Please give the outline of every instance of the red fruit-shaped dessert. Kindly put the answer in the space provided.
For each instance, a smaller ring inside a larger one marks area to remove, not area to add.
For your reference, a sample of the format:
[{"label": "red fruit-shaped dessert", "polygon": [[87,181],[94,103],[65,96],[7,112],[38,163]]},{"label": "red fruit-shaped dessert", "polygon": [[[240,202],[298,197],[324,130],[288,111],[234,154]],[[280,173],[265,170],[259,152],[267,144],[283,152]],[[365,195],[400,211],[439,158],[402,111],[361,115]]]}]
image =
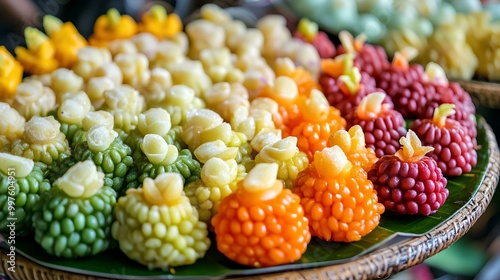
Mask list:
[{"label": "red fruit-shaped dessert", "polygon": [[349,128],[355,125],[360,125],[364,133],[366,147],[374,150],[377,157],[394,154],[400,148],[399,139],[406,134],[405,121],[402,115],[397,111],[390,108],[389,104],[382,103],[387,94],[379,92],[374,92],[363,98],[357,108],[349,113],[346,117],[346,127]]},{"label": "red fruit-shaped dessert", "polygon": [[296,33],[294,33],[293,37],[309,43],[315,47],[319,54],[320,58],[333,58],[336,54],[336,49],[333,43],[325,32],[319,31],[318,25],[314,22],[312,22],[305,18],[304,18],[299,21]]},{"label": "red fruit-shaped dessert", "polygon": [[[375,88],[375,80],[366,73],[361,73],[357,67],[353,67],[353,54],[346,54],[335,58],[334,60],[324,60],[322,63],[322,73],[319,79],[319,83],[330,105],[335,107],[340,110],[342,116],[344,116],[355,108],[360,102],[362,98],[372,92],[379,91],[383,92],[383,90]],[[384,102],[392,105],[391,99],[387,97]]]},{"label": "red fruit-shaped dessert", "polygon": [[383,72],[381,72],[376,81],[379,88],[383,89],[393,102],[396,108],[401,107],[397,100],[398,94],[401,90],[422,79],[424,74],[424,69],[422,65],[418,64],[409,65],[409,61],[417,55],[417,50],[411,47],[407,47],[401,52],[396,52],[392,62]]},{"label": "red fruit-shaped dessert", "polygon": [[421,142],[417,135],[410,129],[405,137],[400,140],[402,148],[396,154],[383,156],[372,167],[368,174],[368,178],[372,181],[377,192],[379,202],[383,204],[387,210],[402,214],[419,214],[427,216],[436,212],[444,203],[449,195],[449,191],[446,187],[447,181],[437,163],[434,159],[425,155],[434,149],[432,147],[422,146]]},{"label": "red fruit-shaped dessert", "polygon": [[355,38],[348,31],[341,31],[339,34],[339,38],[341,42],[337,49],[337,54],[349,53],[354,54],[354,66],[358,67],[361,72],[365,72],[376,79],[388,66],[390,64],[385,51],[382,47],[364,43],[367,37],[363,34],[361,34]]},{"label": "red fruit-shaped dessert", "polygon": [[468,135],[466,130],[458,121],[447,118],[455,113],[454,104],[441,104],[435,111],[432,119],[417,119],[410,127],[422,141],[424,145],[432,146],[435,150],[428,155],[435,159],[439,167],[445,176],[458,176],[464,173],[470,172],[477,162],[477,155],[472,138]]}]

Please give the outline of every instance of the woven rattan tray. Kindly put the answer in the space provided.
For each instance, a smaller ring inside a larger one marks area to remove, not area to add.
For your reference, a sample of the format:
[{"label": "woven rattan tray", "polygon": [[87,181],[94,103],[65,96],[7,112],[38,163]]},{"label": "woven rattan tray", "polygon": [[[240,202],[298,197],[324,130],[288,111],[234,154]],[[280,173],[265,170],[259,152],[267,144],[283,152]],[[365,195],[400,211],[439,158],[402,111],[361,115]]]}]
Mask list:
[{"label": "woven rattan tray", "polygon": [[470,95],[476,105],[494,109],[500,109],[500,83],[482,81],[472,80],[468,81],[464,80],[456,80]]},{"label": "woven rattan tray", "polygon": [[[383,278],[423,262],[426,259],[447,248],[465,234],[485,211],[491,200],[496,188],[499,179],[500,165],[500,154],[495,135],[490,127],[482,117],[480,121],[484,127],[489,145],[488,152],[490,158],[486,167],[484,180],[476,193],[468,203],[449,220],[423,236],[406,238],[375,250],[352,261],[335,265],[311,268],[302,270],[295,270],[271,274],[254,275],[245,279],[362,279]],[[18,254],[16,258],[16,272],[12,273],[8,271],[6,251],[2,250],[0,271],[7,275],[14,280],[53,279],[64,280],[83,280],[106,279],[92,276],[70,273],[48,268],[37,264]]]}]

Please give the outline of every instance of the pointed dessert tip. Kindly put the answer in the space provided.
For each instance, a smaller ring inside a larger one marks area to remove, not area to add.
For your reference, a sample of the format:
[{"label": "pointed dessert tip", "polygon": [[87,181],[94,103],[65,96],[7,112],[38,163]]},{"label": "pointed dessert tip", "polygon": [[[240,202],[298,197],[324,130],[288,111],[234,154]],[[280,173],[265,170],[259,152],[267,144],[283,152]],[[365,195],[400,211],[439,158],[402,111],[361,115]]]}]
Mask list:
[{"label": "pointed dessert tip", "polygon": [[210,159],[203,165],[201,173],[201,178],[204,184],[208,187],[219,187],[226,186],[232,182],[237,176],[238,170],[238,165],[234,159],[229,160],[225,161],[219,158],[215,157]]},{"label": "pointed dessert tip", "polygon": [[48,37],[42,32],[36,28],[27,26],[24,30],[24,33],[28,49],[33,51],[35,50],[41,45],[48,40]]},{"label": "pointed dessert tip", "polygon": [[178,156],[178,152],[177,148],[173,145],[167,144],[164,138],[156,134],[148,134],[144,136],[143,141],[140,145],[141,149],[151,163],[156,164],[166,165],[171,164],[176,160]]},{"label": "pointed dessert tip", "polygon": [[418,54],[418,50],[416,48],[409,46],[402,48],[401,52],[396,52],[393,59],[392,64],[396,67],[400,69],[405,70],[409,68],[409,61],[413,60]]},{"label": "pointed dessert tip", "polygon": [[119,11],[115,8],[112,8],[107,11],[106,15],[108,19],[109,25],[111,27],[115,27],[118,25],[121,18],[121,15]]},{"label": "pointed dessert tip", "polygon": [[25,123],[25,129],[23,137],[26,142],[33,144],[46,144],[50,143],[55,140],[60,132],[60,123],[51,116],[45,117],[35,116]]},{"label": "pointed dessert tip", "polygon": [[350,53],[352,54],[356,53],[356,50],[354,46],[354,38],[352,34],[349,32],[344,30],[340,32],[338,36],[341,43],[344,48],[346,53]]},{"label": "pointed dessert tip", "polygon": [[445,104],[442,104],[434,110],[434,112],[432,122],[437,125],[437,126],[442,127],[446,124],[446,118],[456,113],[457,112],[453,109],[455,108],[455,104],[443,103]]},{"label": "pointed dessert tip", "polygon": [[218,158],[224,160],[224,161],[234,159],[238,156],[238,147],[227,147],[225,143],[222,140],[218,139],[217,140],[204,143],[199,146],[195,149],[193,153],[200,162],[204,163],[208,162],[211,158]]},{"label": "pointed dessert tip", "polygon": [[365,33],[361,33],[354,39],[353,44],[354,48],[356,52],[357,52],[361,51],[367,39],[367,35]]},{"label": "pointed dessert tip", "polygon": [[268,190],[274,187],[277,179],[278,169],[278,163],[260,163],[255,165],[255,167],[251,169],[244,179],[243,182],[243,187],[245,191],[253,193],[254,192],[259,192]]},{"label": "pointed dessert tip", "polygon": [[356,109],[356,113],[359,118],[364,119],[372,119],[378,116],[381,111],[383,111],[384,107],[382,103],[386,96],[386,94],[382,92],[374,92],[364,97],[360,102]]},{"label": "pointed dessert tip", "polygon": [[54,16],[48,14],[43,17],[43,26],[45,31],[49,36],[55,32],[57,32],[62,27],[63,23],[60,19]]},{"label": "pointed dessert tip", "polygon": [[89,198],[99,191],[104,186],[104,173],[98,171],[95,163],[91,160],[88,160],[79,162],[71,167],[67,171],[63,176],[56,180],[54,184],[70,197],[81,198]]},{"label": "pointed dessert tip", "polygon": [[346,53],[337,56],[333,58],[322,59],[320,63],[321,63],[321,70],[329,75],[334,78],[337,78],[343,74],[351,71],[353,67],[354,55],[351,53]]},{"label": "pointed dessert tip", "polygon": [[302,18],[299,22],[297,30],[309,41],[312,41],[316,36],[318,32],[319,28],[317,23],[313,22],[306,18]]},{"label": "pointed dessert tip", "polygon": [[357,93],[359,89],[361,78],[361,74],[358,68],[357,67],[353,67],[350,71],[345,72],[345,74],[341,75],[338,79],[343,82],[349,93],[353,94],[353,95]]},{"label": "pointed dessert tip", "polygon": [[430,82],[436,85],[448,86],[448,82],[449,83],[444,70],[439,64],[433,62],[429,62],[426,66],[425,70],[424,81]]},{"label": "pointed dessert tip", "polygon": [[394,154],[403,161],[410,162],[415,162],[420,160],[424,156],[428,153],[434,150],[434,148],[429,146],[422,146],[421,140],[420,140],[413,130],[409,130],[406,135],[400,138],[401,149]]},{"label": "pointed dessert tip", "polygon": [[34,161],[30,159],[14,155],[7,153],[0,153],[0,172],[7,176],[12,176],[16,178],[24,178],[30,174],[34,166]]},{"label": "pointed dessert tip", "polygon": [[167,12],[165,8],[163,6],[159,5],[153,5],[149,10],[149,12],[156,20],[161,22],[165,20],[167,17]]},{"label": "pointed dessert tip", "polygon": [[142,187],[144,196],[147,202],[153,205],[167,205],[172,206],[177,204],[182,196],[184,184],[180,174],[167,172],[168,173],[163,173],[157,176],[154,180],[150,178],[145,178]]},{"label": "pointed dessert tip", "polygon": [[325,148],[321,151],[317,151],[314,155],[314,159],[313,163],[316,170],[321,177],[325,177],[330,178],[338,176],[346,171],[350,170],[352,164],[348,159],[345,153],[339,146],[335,145],[335,146]]},{"label": "pointed dessert tip", "polygon": [[328,147],[337,146],[339,146],[344,152],[348,152],[351,148],[351,136],[350,136],[348,131],[341,129],[332,134],[329,138],[327,144]]}]

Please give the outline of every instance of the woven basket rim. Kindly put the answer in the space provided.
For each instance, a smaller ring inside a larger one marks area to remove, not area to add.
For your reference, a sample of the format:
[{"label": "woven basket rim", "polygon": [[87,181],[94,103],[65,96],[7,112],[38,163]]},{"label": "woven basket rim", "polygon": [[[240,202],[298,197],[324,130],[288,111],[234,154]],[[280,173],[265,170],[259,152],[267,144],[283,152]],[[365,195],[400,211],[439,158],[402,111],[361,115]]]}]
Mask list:
[{"label": "woven basket rim", "polygon": [[[499,179],[500,169],[500,153],[496,138],[489,124],[481,116],[480,123],[484,126],[488,143],[489,162],[486,168],[484,180],[476,193],[466,205],[453,217],[427,234],[417,237],[405,239],[389,246],[377,249],[350,262],[321,267],[250,276],[231,279],[259,279],[263,280],[280,279],[362,279],[383,278],[421,263],[426,259],[447,248],[465,234],[475,223],[484,212],[491,201]],[[88,280],[109,279],[85,275],[70,273],[49,268],[39,265],[17,254],[16,259],[17,265],[15,279],[23,280],[34,279],[59,279]],[[0,271],[8,275],[6,254],[2,253],[0,257],[1,261]]]}]

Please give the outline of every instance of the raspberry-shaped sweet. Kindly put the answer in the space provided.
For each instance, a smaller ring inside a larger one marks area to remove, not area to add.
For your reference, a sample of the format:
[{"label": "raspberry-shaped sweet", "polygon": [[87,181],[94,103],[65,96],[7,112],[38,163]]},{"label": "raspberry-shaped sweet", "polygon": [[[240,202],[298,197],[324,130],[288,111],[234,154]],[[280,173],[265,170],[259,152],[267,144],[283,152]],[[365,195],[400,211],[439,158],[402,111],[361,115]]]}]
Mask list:
[{"label": "raspberry-shaped sweet", "polygon": [[436,212],[445,202],[449,194],[447,187],[447,180],[443,175],[441,170],[435,160],[425,154],[435,149],[427,146],[422,146],[421,142],[417,135],[410,129],[404,138],[403,136],[400,140],[402,147],[398,152],[393,155],[387,155],[382,157],[376,162],[368,173],[368,177],[373,183],[378,196],[379,202],[383,204],[387,210],[402,214],[419,214],[427,216]]},{"label": "raspberry-shaped sweet", "polygon": [[145,179],[141,188],[128,190],[126,195],[120,198],[114,210],[116,220],[112,226],[112,235],[118,242],[120,248],[129,258],[146,266],[150,269],[159,268],[167,271],[170,267],[193,264],[198,259],[203,257],[210,246],[210,242],[206,223],[199,221],[197,212],[183,192],[183,182],[181,176],[176,173],[163,173],[154,180],[150,178]]},{"label": "raspberry-shaped sweet", "polygon": [[374,150],[377,157],[380,157],[384,155],[393,154],[398,150],[400,146],[398,140],[406,134],[405,121],[402,115],[397,111],[390,108],[387,104],[383,104],[383,100],[387,96],[383,93],[377,92],[364,97],[357,108],[346,116],[346,127],[350,128],[355,125],[360,125],[364,133],[366,146]]},{"label": "raspberry-shaped sweet", "polygon": [[326,33],[318,30],[319,28],[316,22],[312,22],[305,18],[304,18],[299,21],[299,23],[297,27],[297,31],[293,35],[293,37],[309,43],[313,45],[317,50],[319,55],[321,59],[328,58],[333,58],[336,54],[336,50],[335,46]]},{"label": "raspberry-shaped sweet", "polygon": [[240,264],[257,267],[266,267],[290,263],[299,260],[306,249],[311,237],[308,221],[304,215],[304,211],[300,203],[300,198],[288,189],[284,189],[281,181],[276,179],[278,168],[277,164],[260,163],[256,165],[248,174],[243,181],[239,181],[237,190],[222,200],[219,206],[218,214],[212,219],[217,243],[217,249],[228,258]]},{"label": "raspberry-shaped sweet", "polygon": [[86,141],[75,146],[72,156],[76,161],[81,161],[92,160],[95,164],[100,172],[105,173],[104,182],[104,186],[111,187],[115,190],[117,194],[120,194],[125,182],[125,176],[133,164],[133,160],[131,156],[131,150],[129,146],[124,143],[118,135],[118,133],[108,126],[100,125],[99,126],[95,126],[86,132]]},{"label": "raspberry-shaped sweet", "polygon": [[338,146],[342,149],[345,154],[350,162],[357,166],[362,167],[367,173],[371,167],[378,159],[376,155],[374,149],[366,147],[365,138],[362,128],[358,125],[353,125],[348,131],[344,130],[339,130],[330,136],[327,143],[327,147]]},{"label": "raspberry-shaped sweet", "polygon": [[305,216],[307,217],[312,235],[327,241],[346,242],[358,241],[373,230],[379,223],[381,214],[385,211],[383,205],[377,202],[377,196],[371,181],[367,179],[367,173],[359,166],[352,164],[339,146],[333,146],[324,149],[314,155],[314,160],[307,169],[300,173],[295,181],[293,190],[300,198],[300,203],[304,208]]},{"label": "raspberry-shaped sweet", "polygon": [[302,117],[301,121],[295,126],[291,128],[290,135],[286,135],[285,131],[283,131],[283,137],[294,136],[298,138],[297,146],[299,150],[305,152],[310,162],[312,159],[315,152],[321,150],[326,147],[328,137],[333,133],[341,129],[345,129],[346,123],[345,119],[340,115],[340,111],[329,105],[323,93],[318,90],[313,90],[308,98],[301,98],[299,106]]},{"label": "raspberry-shaped sweet", "polygon": [[[348,54],[346,55],[338,56],[334,61],[323,61],[323,72],[319,79],[319,83],[330,105],[340,110],[342,116],[344,117],[355,108],[365,96],[372,92],[378,91],[383,92],[383,90],[375,88],[375,80],[366,73],[360,73],[358,68],[352,66],[352,55]],[[392,102],[388,96],[384,102],[392,106]],[[340,67],[344,67],[340,71],[339,70]]]},{"label": "raspberry-shaped sweet", "polygon": [[458,121],[447,118],[455,113],[454,104],[441,104],[435,111],[432,119],[417,119],[410,127],[422,141],[424,145],[433,147],[434,149],[428,156],[434,158],[445,176],[460,176],[461,174],[470,172],[477,162],[477,154],[474,143],[467,131]]},{"label": "raspberry-shaped sweet", "polygon": [[296,178],[299,172],[307,168],[309,161],[307,155],[299,150],[297,146],[298,138],[290,136],[265,146],[259,151],[255,157],[255,163],[278,163],[278,173],[277,178],[283,181],[285,187],[291,189],[293,186],[293,182]]},{"label": "raspberry-shaped sweet", "polygon": [[416,81],[422,80],[424,73],[424,69],[422,65],[418,64],[409,64],[409,61],[417,55],[415,48],[408,47],[400,52],[396,52],[391,64],[382,72],[380,74],[376,81],[378,87],[384,90],[393,102],[396,108],[405,107],[398,103],[399,92],[403,89],[408,87]]},{"label": "raspberry-shaped sweet", "polygon": [[365,43],[366,36],[362,34],[354,38],[348,31],[341,31],[339,34],[339,38],[341,42],[337,49],[337,54],[350,53],[355,55],[354,60],[354,66],[360,69],[360,71],[368,73],[371,77],[376,78],[386,69],[389,63],[385,50],[381,47]]},{"label": "raspberry-shaped sweet", "polygon": [[65,136],[60,130],[60,123],[55,120],[52,116],[46,117],[41,117],[35,116],[25,123],[24,128],[23,138],[13,141],[8,150],[11,154],[20,156],[31,159],[35,161],[40,161],[46,164],[50,164],[54,161],[68,157],[70,154],[70,148]]},{"label": "raspberry-shaped sweet", "polygon": [[111,226],[113,219],[113,208],[116,203],[116,195],[113,189],[103,186],[104,173],[99,172],[92,161],[78,162],[72,167],[60,178],[55,182],[50,190],[43,193],[34,210],[32,220],[35,231],[35,241],[48,253],[57,257],[70,258],[84,257],[95,255],[108,249],[112,241],[111,234]]},{"label": "raspberry-shaped sweet", "polygon": [[6,232],[10,231],[9,224],[15,223],[15,229],[16,235],[23,235],[29,233],[33,230],[31,220],[34,207],[42,194],[50,189],[51,185],[49,181],[44,178],[45,164],[28,159],[6,153],[0,153],[0,232]]}]

